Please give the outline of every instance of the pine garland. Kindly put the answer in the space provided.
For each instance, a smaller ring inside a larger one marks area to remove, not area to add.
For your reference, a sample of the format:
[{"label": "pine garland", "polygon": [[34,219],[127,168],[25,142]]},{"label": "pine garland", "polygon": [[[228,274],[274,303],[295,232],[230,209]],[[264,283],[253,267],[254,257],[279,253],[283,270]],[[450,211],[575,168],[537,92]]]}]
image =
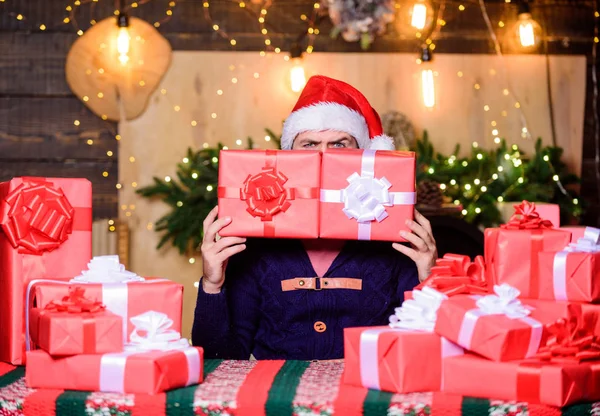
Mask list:
[{"label": "pine garland", "polygon": [[[425,131],[423,138],[416,142],[417,164],[417,182],[432,181],[439,183],[446,199],[458,205],[462,205],[464,218],[468,222],[487,227],[499,224],[502,219],[496,205],[497,201],[518,201],[525,200],[556,203],[561,207],[561,222],[570,222],[572,218],[578,218],[582,212],[582,206],[571,186],[580,182],[578,177],[567,172],[566,165],[561,161],[563,150],[558,147],[543,147],[540,138],[536,143],[534,156],[528,158],[515,144],[509,149],[503,140],[497,149],[487,151],[474,145],[468,157],[458,157],[460,147],[456,146],[452,155],[446,156],[436,152]],[[198,249],[202,240],[203,220],[217,204],[217,188],[219,152],[225,147],[220,143],[215,147],[198,150],[189,149],[182,163],[177,164],[177,178],[153,178],[154,184],[140,189],[136,192],[146,198],[160,198],[171,207],[171,211],[156,221],[155,230],[163,234],[157,248],[169,242],[178,249],[181,254],[188,254]],[[280,136],[268,129],[264,130],[279,148]],[[248,137],[245,149],[254,149],[254,142]]]}]

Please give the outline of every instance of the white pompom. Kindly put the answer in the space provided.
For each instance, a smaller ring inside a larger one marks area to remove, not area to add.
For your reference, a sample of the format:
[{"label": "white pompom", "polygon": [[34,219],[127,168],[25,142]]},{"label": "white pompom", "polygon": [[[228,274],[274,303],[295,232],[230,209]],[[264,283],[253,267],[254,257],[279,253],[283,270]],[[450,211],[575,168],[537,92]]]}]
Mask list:
[{"label": "white pompom", "polygon": [[386,135],[379,135],[372,139],[369,148],[372,150],[395,150],[394,142],[392,138]]}]

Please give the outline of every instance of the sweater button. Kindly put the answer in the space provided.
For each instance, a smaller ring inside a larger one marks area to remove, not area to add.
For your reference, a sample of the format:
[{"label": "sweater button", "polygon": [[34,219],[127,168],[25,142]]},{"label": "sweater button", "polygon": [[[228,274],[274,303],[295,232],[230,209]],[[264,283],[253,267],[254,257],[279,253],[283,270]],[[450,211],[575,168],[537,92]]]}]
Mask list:
[{"label": "sweater button", "polygon": [[319,333],[325,332],[327,328],[325,323],[321,321],[316,321],[314,324],[314,330]]}]

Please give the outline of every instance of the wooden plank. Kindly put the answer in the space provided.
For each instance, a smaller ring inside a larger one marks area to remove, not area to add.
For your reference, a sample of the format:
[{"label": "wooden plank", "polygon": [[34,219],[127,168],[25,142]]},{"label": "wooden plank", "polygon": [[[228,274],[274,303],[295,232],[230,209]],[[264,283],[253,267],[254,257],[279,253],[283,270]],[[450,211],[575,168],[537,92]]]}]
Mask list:
[{"label": "wooden plank", "polygon": [[[0,159],[17,159],[22,158],[33,159],[107,159],[107,151],[112,151],[116,159],[118,149],[118,143],[115,139],[117,128],[116,123],[104,121],[94,115],[76,97],[44,98],[10,98],[6,97],[0,99]],[[86,144],[89,139],[93,140],[93,145]],[[75,120],[79,121],[79,127],[74,124]]]}]

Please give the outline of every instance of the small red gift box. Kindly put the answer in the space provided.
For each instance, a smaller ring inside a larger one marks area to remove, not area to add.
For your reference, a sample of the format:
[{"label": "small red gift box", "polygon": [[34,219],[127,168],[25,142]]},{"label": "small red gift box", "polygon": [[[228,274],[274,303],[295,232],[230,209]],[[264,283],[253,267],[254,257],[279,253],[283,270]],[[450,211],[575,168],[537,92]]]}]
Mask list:
[{"label": "small red gift box", "polygon": [[415,186],[415,154],[411,152],[339,149],[331,149],[323,153],[321,184],[320,229],[320,238],[360,240],[405,241],[400,236],[400,231],[409,231],[405,221],[413,218],[414,205],[416,201]]},{"label": "small red gift box", "polygon": [[456,343],[464,348],[477,353],[491,360],[498,361],[506,361],[523,359],[535,355],[546,336],[545,326],[555,321],[557,314],[535,309],[531,310],[516,299],[519,292],[507,285],[503,285],[494,289],[498,295],[477,296],[459,295],[450,298],[442,302],[438,310],[435,328],[436,333]]},{"label": "small red gift box", "polygon": [[517,212],[512,221],[498,228],[486,229],[484,235],[484,245],[487,279],[490,284],[499,284],[506,283],[518,289],[523,298],[538,299],[540,282],[543,276],[539,276],[539,253],[543,251],[559,251],[569,244],[571,237],[570,232],[564,230],[551,228],[551,224],[547,221],[541,219],[535,210],[535,204],[526,202],[516,207]]},{"label": "small red gift box", "polygon": [[220,153],[218,185],[219,217],[232,217],[232,222],[218,233],[222,236],[292,238],[318,238],[318,216],[321,154],[316,151],[235,150],[225,150]]},{"label": "small red gift box", "polygon": [[39,178],[23,177],[0,183],[0,277],[0,326],[2,333],[0,340],[0,361],[6,361],[16,365],[23,364],[25,359],[25,345],[24,292],[29,282],[35,279],[68,279],[76,275],[84,268],[91,257],[92,203],[92,185],[87,179]]},{"label": "small red gift box", "polygon": [[556,252],[539,252],[539,270],[538,275],[545,277],[539,280],[539,299],[551,299],[590,302],[600,301],[600,247],[599,243],[600,235],[600,229],[588,227],[583,237],[572,243],[562,251]]},{"label": "small red gift box", "polygon": [[30,388],[38,388],[125,393],[133,393],[154,394],[202,382],[203,372],[203,352],[201,348],[189,347],[179,350],[142,352],[138,353],[125,352],[109,354],[86,354],[60,358],[54,358],[44,350],[27,351],[26,382]]},{"label": "small red gift box", "polygon": [[60,301],[49,303],[44,309],[38,308],[30,310],[30,331],[32,342],[40,348],[53,356],[64,356],[80,354],[99,354],[123,351],[123,325],[122,318],[106,310],[104,305],[99,302],[85,298],[82,289],[76,289]]},{"label": "small red gift box", "polygon": [[383,327],[344,328],[344,352],[345,364],[343,378],[345,384],[365,387],[378,390],[401,393],[432,391],[439,391],[442,384],[442,361],[447,357],[463,353],[462,348],[433,333]]}]

